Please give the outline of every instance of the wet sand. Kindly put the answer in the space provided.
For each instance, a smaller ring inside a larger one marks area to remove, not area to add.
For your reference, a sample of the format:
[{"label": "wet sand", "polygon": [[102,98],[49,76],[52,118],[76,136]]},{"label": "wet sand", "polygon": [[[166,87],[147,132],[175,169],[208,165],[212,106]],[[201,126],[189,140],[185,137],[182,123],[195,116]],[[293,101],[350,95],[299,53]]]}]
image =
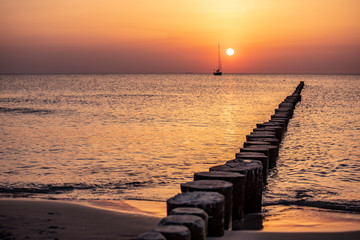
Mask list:
[{"label": "wet sand", "polygon": [[[135,201],[70,201],[23,199],[0,199],[0,239],[100,239],[135,239],[138,234],[152,230],[165,215],[165,203],[161,202]],[[211,239],[232,240],[242,239],[246,240],[267,239],[294,239],[298,240],[307,239],[337,239],[360,239],[360,223],[353,219],[349,219],[331,214],[325,214],[310,210],[291,208],[284,211],[286,214],[273,216],[263,223],[264,228],[260,231],[227,231],[223,238],[207,238]]]},{"label": "wet sand", "polygon": [[16,239],[112,239],[133,239],[140,233],[152,230],[158,224],[160,217],[147,215],[107,210],[83,205],[75,203],[51,200],[50,201],[42,200],[9,200],[0,200],[0,239],[6,239],[5,236],[12,237]]}]

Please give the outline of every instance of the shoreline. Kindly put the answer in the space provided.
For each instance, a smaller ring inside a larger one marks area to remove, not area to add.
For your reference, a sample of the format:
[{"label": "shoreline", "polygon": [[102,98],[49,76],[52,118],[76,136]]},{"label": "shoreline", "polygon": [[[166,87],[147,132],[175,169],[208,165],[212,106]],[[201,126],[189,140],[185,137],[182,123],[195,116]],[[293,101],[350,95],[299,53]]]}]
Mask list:
[{"label": "shoreline", "polygon": [[94,208],[102,209],[102,210],[118,212],[125,213],[142,215],[147,216],[153,216],[161,218],[166,217],[166,202],[157,201],[137,200],[74,200],[74,203],[77,204]]},{"label": "shoreline", "polygon": [[[94,200],[90,201],[74,200],[67,201],[59,200],[30,199],[18,198],[0,198],[0,238],[7,239],[3,236],[8,235],[9,239],[41,238],[74,239],[135,239],[137,235],[147,231],[151,231],[166,214],[166,203],[137,200]],[[234,240],[239,239],[289,239],[289,236],[293,239],[358,239],[360,235],[360,221],[347,217],[346,214],[321,211],[309,208],[289,207],[283,207],[275,214],[271,215],[269,208],[265,208],[265,219],[261,223],[263,227],[261,230],[251,230],[227,231],[223,238],[207,238],[212,239]]]},{"label": "shoreline", "polygon": [[48,200],[36,199],[6,199],[2,198],[0,201],[0,239],[99,239],[135,239],[140,233],[152,230],[157,225],[161,218],[144,214],[107,210],[96,207],[90,207],[85,204],[81,204],[77,201]]}]

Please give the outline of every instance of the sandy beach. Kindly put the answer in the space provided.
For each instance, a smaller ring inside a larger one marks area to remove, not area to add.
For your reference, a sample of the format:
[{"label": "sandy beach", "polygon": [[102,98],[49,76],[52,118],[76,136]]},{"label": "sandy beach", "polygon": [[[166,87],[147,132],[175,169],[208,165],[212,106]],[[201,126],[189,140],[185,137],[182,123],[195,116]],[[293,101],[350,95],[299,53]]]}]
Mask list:
[{"label": "sandy beach", "polygon": [[[135,239],[138,234],[152,230],[164,215],[165,203],[159,202],[133,201],[113,201],[69,202],[54,200],[16,199],[0,199],[0,239]],[[352,227],[345,227],[345,225],[351,225],[351,221],[346,222],[342,220],[335,221],[335,217],[329,219],[330,225],[323,224],[321,228],[313,228],[316,220],[319,224],[319,217],[307,225],[303,223],[308,220],[304,214],[303,222],[299,218],[297,227],[294,227],[296,216],[292,215],[292,224],[288,215],[279,227],[279,221],[273,220],[274,224],[264,223],[265,228],[261,231],[227,231],[224,237],[220,238],[207,238],[210,239],[221,239],[226,240],[245,239],[249,240],[256,239],[295,239],[299,240],[306,239],[337,239],[358,239],[360,235],[358,223],[353,222]],[[338,228],[332,228],[330,227],[338,224]],[[313,218],[310,212],[306,215]],[[292,214],[296,213],[293,209]]]},{"label": "sandy beach", "polygon": [[0,239],[96,239],[133,239],[140,233],[152,230],[156,226],[160,219],[160,217],[143,214],[136,214],[134,208],[132,214],[124,212],[128,210],[125,203],[123,212],[106,210],[70,202],[46,200],[32,200],[4,199],[0,201]]}]

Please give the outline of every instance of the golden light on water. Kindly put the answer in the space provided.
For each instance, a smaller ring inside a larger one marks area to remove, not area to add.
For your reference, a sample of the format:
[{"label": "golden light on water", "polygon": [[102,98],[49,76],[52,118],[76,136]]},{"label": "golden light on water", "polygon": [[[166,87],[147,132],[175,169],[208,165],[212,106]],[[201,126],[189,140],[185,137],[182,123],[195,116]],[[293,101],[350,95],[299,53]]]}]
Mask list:
[{"label": "golden light on water", "polygon": [[277,214],[267,214],[266,221],[262,222],[263,226],[263,231],[268,232],[286,232],[290,231],[297,232],[319,232],[324,231],[328,232],[345,231],[353,231],[359,229],[359,217],[355,215],[351,215],[347,213],[334,212],[330,212],[325,210],[321,210],[314,208],[305,207],[273,206],[273,208],[264,207],[271,212],[277,212]]}]

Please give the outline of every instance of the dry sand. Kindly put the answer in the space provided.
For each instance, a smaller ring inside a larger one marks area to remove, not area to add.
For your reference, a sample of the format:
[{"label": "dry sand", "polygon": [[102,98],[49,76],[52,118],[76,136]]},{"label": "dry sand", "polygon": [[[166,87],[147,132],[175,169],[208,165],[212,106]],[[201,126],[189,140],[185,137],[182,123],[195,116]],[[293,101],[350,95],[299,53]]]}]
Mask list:
[{"label": "dry sand", "polygon": [[[15,199],[0,199],[0,239],[117,239],[134,239],[139,234],[153,229],[165,214],[165,203],[159,202],[133,201],[106,201],[72,202],[53,200]],[[264,227],[262,231],[227,231],[223,238],[208,238],[208,240],[270,240],[275,239],[280,240],[284,239],[307,240],[331,240],[360,239],[360,222],[353,219],[340,218],[336,215],[323,215],[316,212],[290,209],[287,215],[277,216],[263,223]]]}]

